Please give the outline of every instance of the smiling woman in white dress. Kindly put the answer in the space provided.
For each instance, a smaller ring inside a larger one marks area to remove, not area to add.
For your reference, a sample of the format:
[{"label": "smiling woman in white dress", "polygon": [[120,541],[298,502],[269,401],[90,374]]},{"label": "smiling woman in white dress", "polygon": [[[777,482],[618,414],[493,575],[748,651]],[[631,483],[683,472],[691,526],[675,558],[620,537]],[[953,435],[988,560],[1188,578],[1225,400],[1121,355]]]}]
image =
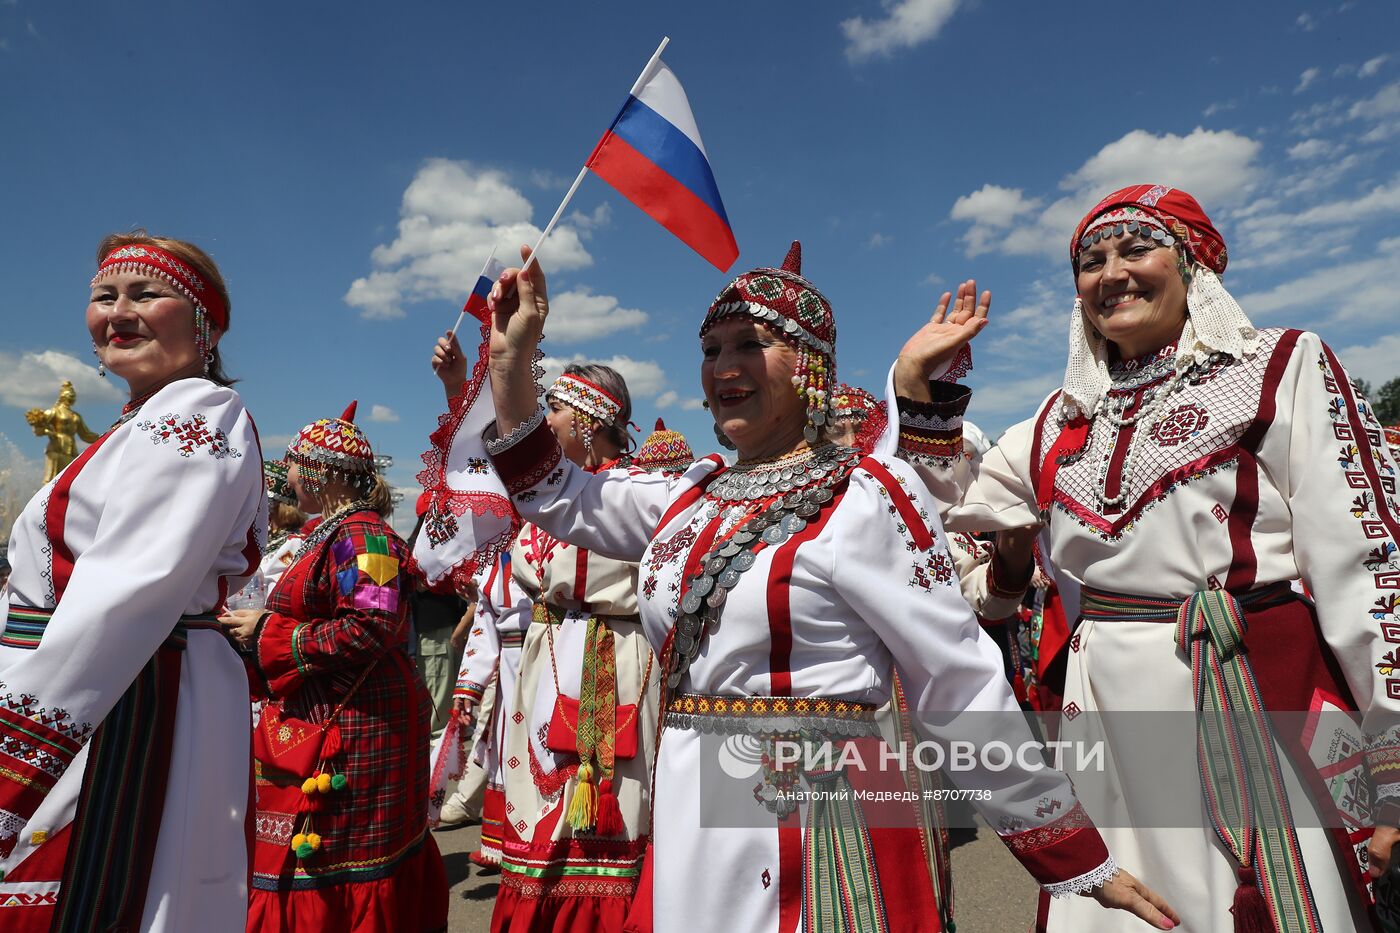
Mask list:
[{"label": "smiling woman in white dress", "polygon": [[127,929],[147,931],[241,931],[246,917],[248,868],[245,818],[250,789],[250,715],[244,666],[214,620],[224,601],[257,568],[268,522],[261,453],[252,420],[222,371],[216,346],[229,325],[229,300],[216,266],[200,249],[181,241],[131,234],[109,236],[101,243],[86,324],[100,362],[130,386],[131,398],[118,421],[31,500],[16,522],[8,550],[14,573],[0,609],[6,619],[0,667],[0,927],[12,931]]},{"label": "smiling woman in white dress", "polygon": [[[549,308],[542,272],[508,270],[492,290],[491,374],[497,421],[488,449],[520,512],[554,536],[617,559],[641,561],[640,605],[644,632],[657,652],[666,687],[654,782],[654,844],[627,928],[639,930],[747,931],[870,929],[915,933],[941,929],[924,837],[910,805],[906,824],[866,826],[860,808],[793,806],[779,797],[789,773],[754,764],[763,780],[738,792],[761,821],[744,829],[705,824],[700,798],[718,779],[715,768],[701,768],[706,735],[748,741],[777,713],[787,730],[835,737],[869,733],[876,708],[888,704],[896,668],[913,712],[978,710],[1013,720],[1012,744],[1025,732],[995,649],[962,599],[934,506],[912,469],[881,449],[873,457],[822,440],[834,375],[835,324],[828,301],[801,274],[797,243],[781,269],[757,269],[733,281],[712,305],[701,328],[701,383],[724,440],[738,447],[739,463],[729,467],[718,456],[703,457],[677,478],[626,470],[587,472],[563,458],[536,394],[530,368]],[[1012,768],[968,775],[967,787],[993,792],[985,809],[1012,851],[1043,885],[1060,894],[1084,893],[1170,929],[1171,908],[1115,865],[1060,772]]]},{"label": "smiling woman in white dress", "polygon": [[[1255,329],[1218,277],[1226,267],[1226,243],[1194,198],[1178,189],[1144,183],[1111,193],[1085,216],[1070,245],[1077,290],[1064,383],[976,464],[957,455],[968,388],[928,378],[986,323],[989,293],[975,307],[975,283],[964,283],[948,320],[940,313],[908,343],[896,366],[902,444],[942,503],[948,528],[973,531],[1047,522],[1048,557],[1064,592],[1078,590],[1081,620],[1069,643],[1061,738],[1104,737],[1112,762],[1101,795],[1085,796],[1117,858],[1180,908],[1187,930],[1370,930],[1366,870],[1376,877],[1388,862],[1400,809],[1400,706],[1396,472],[1379,424],[1332,352],[1315,334],[1284,328]],[[1044,902],[1042,921],[1052,933],[1119,930],[1109,918],[1074,902]],[[1129,752],[1145,725],[1137,711],[1176,711],[1190,730]],[[1229,712],[1239,724],[1227,750],[1197,758],[1195,722],[1219,722]],[[1168,788],[1181,790],[1183,808],[1167,814],[1158,806]],[[1300,598],[1290,587],[1301,579],[1313,599]]]}]

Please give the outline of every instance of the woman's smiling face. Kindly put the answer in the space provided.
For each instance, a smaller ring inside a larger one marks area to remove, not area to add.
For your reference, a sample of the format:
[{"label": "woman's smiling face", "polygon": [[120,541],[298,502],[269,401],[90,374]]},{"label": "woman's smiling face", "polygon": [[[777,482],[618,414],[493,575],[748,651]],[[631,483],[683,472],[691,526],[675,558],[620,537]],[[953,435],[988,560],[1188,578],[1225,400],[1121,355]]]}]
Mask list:
[{"label": "woman's smiling face", "polygon": [[736,315],[718,321],[701,339],[703,358],[701,373],[702,388],[716,423],[737,447],[742,457],[753,458],[790,450],[800,440],[806,420],[806,407],[793,385],[798,353],[763,325],[746,316]]},{"label": "woman's smiling face", "polygon": [[1076,282],[1084,313],[1092,326],[1116,347],[1123,358],[1131,358],[1159,349],[1178,337],[1187,317],[1186,288],[1180,269],[1180,255],[1175,248],[1158,245],[1135,234],[1125,233],[1117,237],[1106,237],[1084,249],[1078,256]]}]

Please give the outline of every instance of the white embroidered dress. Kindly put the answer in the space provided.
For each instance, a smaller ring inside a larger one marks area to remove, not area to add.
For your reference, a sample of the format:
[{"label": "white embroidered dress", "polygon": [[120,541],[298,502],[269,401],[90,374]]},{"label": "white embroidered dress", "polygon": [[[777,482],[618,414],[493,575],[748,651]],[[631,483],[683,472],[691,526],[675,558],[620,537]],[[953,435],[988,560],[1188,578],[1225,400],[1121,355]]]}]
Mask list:
[{"label": "white embroidered dress", "polygon": [[[747,702],[768,697],[816,698],[882,706],[891,698],[893,672],[897,667],[912,711],[1016,713],[1008,742],[1026,734],[997,652],[959,593],[957,573],[921,484],[904,462],[888,459],[856,469],[805,531],[762,551],[727,597],[718,626],[709,631],[678,693]],[[802,856],[805,804],[799,821],[745,826],[707,825],[700,801],[718,773],[705,734],[686,717],[666,713],[656,770],[650,891],[643,886],[629,928],[723,933],[791,930],[799,920],[806,894],[837,897],[835,890],[813,891],[804,886]],[[684,580],[726,521],[727,508],[701,494],[721,464],[717,457],[702,458],[677,479],[621,469],[591,474],[562,459],[548,427],[541,426],[493,458],[523,515],[552,534],[618,560],[641,560],[640,601],[644,632],[659,654],[673,629]],[[1115,868],[1061,773],[1047,770],[1028,772],[1015,765],[996,774],[981,769],[961,775],[965,789],[994,791],[996,803],[982,805],[1014,853],[1044,883],[1067,893],[1100,884]],[[900,830],[870,829],[878,892],[853,906],[883,913],[890,931],[928,931],[940,928],[918,834],[912,825]]]},{"label": "white embroidered dress", "polygon": [[[1397,560],[1396,470],[1367,402],[1357,394],[1334,354],[1312,333],[1268,328],[1259,332],[1259,353],[1188,382],[1161,404],[1156,417],[1120,428],[1101,415],[1092,420],[1084,453],[1066,460],[1055,475],[1047,554],[1063,591],[1096,590],[1173,600],[1224,587],[1235,595],[1301,579],[1316,601],[1316,624],[1303,612],[1299,629],[1249,630],[1248,655],[1268,708],[1310,713],[1358,708],[1368,716],[1368,740],[1332,719],[1281,759],[1302,855],[1324,930],[1369,929],[1357,897],[1374,802],[1400,797],[1400,660],[1400,564]],[[1069,642],[1062,739],[1106,732],[1111,763],[1104,796],[1085,800],[1118,862],[1174,905],[1188,930],[1231,930],[1230,908],[1239,881],[1233,861],[1215,835],[1205,808],[1163,828],[1155,800],[1164,788],[1200,789],[1197,759],[1189,731],[1173,754],[1152,754],[1149,774],[1128,754],[1112,754],[1142,739],[1129,732],[1143,720],[1080,718],[1081,712],[1196,711],[1190,660],[1178,647],[1172,622],[1084,620]],[[955,453],[967,394],[936,389],[931,412],[901,399],[902,438],[916,437],[912,459],[937,497],[948,529],[975,531],[1016,527],[1039,520],[1038,484],[1063,425],[1055,392],[1030,419],[1010,428],[976,466]],[[1072,899],[1048,903],[1049,930],[1077,933],[1137,930],[1133,921]],[[1137,399],[1170,376],[1174,346],[1149,359],[1118,367],[1109,398]],[[1318,770],[1302,787],[1307,756]],[[1114,813],[1095,812],[1106,798]],[[1121,494],[1122,506],[1104,506]]]},{"label": "white embroidered dress", "polygon": [[[88,760],[88,739],[184,616],[211,613],[257,569],[268,520],[259,446],[253,423],[236,392],[201,379],[184,379],[160,389],[134,416],[102,437],[32,499],[14,525],[8,554],[13,568],[0,616],[57,607],[33,645],[0,647],[0,852],[0,929],[24,931],[39,913],[20,904],[53,905],[59,893],[62,857],[53,840],[72,823]],[[164,800],[139,929],[143,931],[242,931],[246,920],[248,867],[245,816],[250,787],[250,727],[247,674],[238,656],[220,630],[191,629],[180,660],[178,697],[168,771],[155,770],[150,779],[165,782]],[[42,782],[21,787],[25,775],[43,774]]]}]

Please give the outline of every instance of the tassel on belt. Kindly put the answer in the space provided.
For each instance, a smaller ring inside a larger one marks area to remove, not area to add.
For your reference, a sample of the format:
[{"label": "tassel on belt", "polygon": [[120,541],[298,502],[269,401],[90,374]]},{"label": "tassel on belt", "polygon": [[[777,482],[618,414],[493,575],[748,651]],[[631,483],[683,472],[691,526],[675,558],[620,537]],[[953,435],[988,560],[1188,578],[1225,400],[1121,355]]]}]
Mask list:
[{"label": "tassel on belt", "polygon": [[[11,605],[3,630],[0,634],[0,646],[33,650],[39,646],[46,628],[57,609],[42,609]],[[160,650],[185,650],[189,631],[199,629],[222,631],[217,616],[211,613],[181,615],[171,633],[161,645]]]},{"label": "tassel on belt", "polygon": [[1281,582],[1236,596],[1223,590],[1197,592],[1184,601],[1113,593],[1085,587],[1080,595],[1083,617],[1100,621],[1176,621],[1176,644],[1190,660],[1197,715],[1197,757],[1202,790],[1215,832],[1237,863],[1240,883],[1232,910],[1236,932],[1273,929],[1280,933],[1317,933],[1322,927],[1291,819],[1286,789],[1273,735],[1244,645],[1247,623],[1244,612],[1282,605],[1296,598],[1288,583]]}]

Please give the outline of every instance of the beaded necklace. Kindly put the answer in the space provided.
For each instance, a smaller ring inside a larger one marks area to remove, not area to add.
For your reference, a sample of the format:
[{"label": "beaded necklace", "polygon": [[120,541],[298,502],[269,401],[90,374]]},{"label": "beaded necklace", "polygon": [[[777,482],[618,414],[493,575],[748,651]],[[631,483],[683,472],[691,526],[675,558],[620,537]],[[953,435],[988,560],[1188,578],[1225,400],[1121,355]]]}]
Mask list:
[{"label": "beaded necklace", "polygon": [[[1103,416],[1114,429],[1109,438],[1115,437],[1123,428],[1133,427],[1120,473],[1119,492],[1115,497],[1106,495],[1112,460],[1111,447],[1100,460],[1095,486],[1095,494],[1102,512],[1122,509],[1126,503],[1132,476],[1143,437],[1151,431],[1136,429],[1139,424],[1154,425],[1168,400],[1188,384],[1198,384],[1211,372],[1231,359],[1228,354],[1214,353],[1204,363],[1192,363],[1177,370],[1174,349],[1169,347],[1151,361],[1130,370],[1112,375],[1112,388],[1100,397],[1094,416]],[[1137,391],[1145,386],[1140,404],[1136,403]]]}]

